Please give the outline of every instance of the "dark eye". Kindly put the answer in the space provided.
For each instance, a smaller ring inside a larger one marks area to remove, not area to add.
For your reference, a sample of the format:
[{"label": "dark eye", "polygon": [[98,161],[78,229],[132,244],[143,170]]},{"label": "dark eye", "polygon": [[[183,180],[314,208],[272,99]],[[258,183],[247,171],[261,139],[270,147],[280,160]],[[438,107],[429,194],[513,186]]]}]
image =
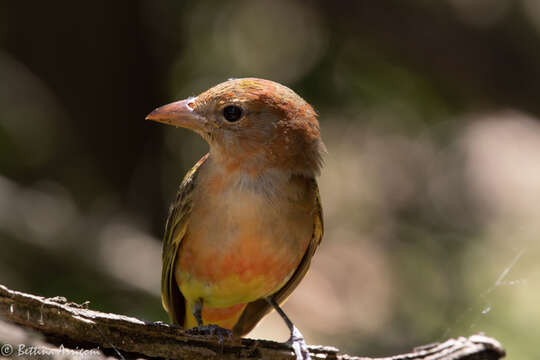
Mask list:
[{"label": "dark eye", "polygon": [[232,105],[228,105],[230,106],[226,106],[223,110],[223,115],[226,120],[230,122],[235,122],[239,120],[241,118],[242,114],[242,110],[240,107]]}]

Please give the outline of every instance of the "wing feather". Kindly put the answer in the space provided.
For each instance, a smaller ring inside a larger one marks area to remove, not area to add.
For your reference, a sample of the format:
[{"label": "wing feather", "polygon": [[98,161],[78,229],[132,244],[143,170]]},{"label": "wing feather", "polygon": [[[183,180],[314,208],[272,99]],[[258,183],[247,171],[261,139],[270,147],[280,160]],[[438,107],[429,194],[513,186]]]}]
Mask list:
[{"label": "wing feather", "polygon": [[179,187],[175,200],[171,206],[166,224],[162,249],[162,280],[161,285],[162,305],[168,313],[172,322],[183,326],[185,315],[185,300],[179,289],[175,278],[174,271],[178,250],[181,242],[186,233],[191,215],[193,191],[196,183],[199,170],[208,157],[206,153],[186,175]]}]

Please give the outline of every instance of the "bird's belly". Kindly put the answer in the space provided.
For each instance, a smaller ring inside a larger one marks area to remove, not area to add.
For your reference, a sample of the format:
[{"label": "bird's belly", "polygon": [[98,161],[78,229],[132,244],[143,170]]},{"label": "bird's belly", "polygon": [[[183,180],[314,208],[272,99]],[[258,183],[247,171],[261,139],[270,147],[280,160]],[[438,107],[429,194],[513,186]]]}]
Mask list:
[{"label": "bird's belly", "polygon": [[311,238],[312,230],[312,214],[292,206],[281,206],[281,211],[277,211],[257,196],[244,195],[225,205],[215,204],[210,208],[194,209],[188,232],[183,240],[178,254],[175,274],[180,289],[188,301],[203,299],[204,305],[212,307],[227,307],[251,302],[274,293],[282,287],[290,278],[299,264]]},{"label": "bird's belly", "polygon": [[176,277],[182,292],[187,299],[195,300],[201,298],[207,306],[216,307],[225,307],[237,304],[250,302],[269,295],[279,290],[292,275],[302,257],[298,254],[287,254],[279,249],[274,249],[267,244],[271,243],[262,237],[240,237],[224,249],[209,248],[197,250],[193,249],[193,244],[198,241],[185,238],[177,260]]},{"label": "bird's belly", "polygon": [[[205,306],[221,308],[241,304],[245,304],[270,295],[278,290],[290,277],[294,269],[286,272],[281,268],[268,269],[266,274],[256,269],[249,271],[241,269],[220,271],[224,268],[217,265],[221,268],[218,275],[214,274],[207,276],[209,271],[195,272],[184,270],[182,266],[178,266],[176,275],[181,291],[188,300],[194,301],[198,299],[202,299]],[[279,277],[274,273],[280,271]],[[245,265],[241,263],[240,267]]]}]

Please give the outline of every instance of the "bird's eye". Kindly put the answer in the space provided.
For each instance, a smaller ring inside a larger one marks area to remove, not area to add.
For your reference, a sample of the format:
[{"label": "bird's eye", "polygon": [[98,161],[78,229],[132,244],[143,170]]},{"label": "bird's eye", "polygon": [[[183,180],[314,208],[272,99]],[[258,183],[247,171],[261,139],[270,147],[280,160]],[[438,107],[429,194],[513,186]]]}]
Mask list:
[{"label": "bird's eye", "polygon": [[235,122],[239,120],[241,118],[242,114],[242,110],[240,107],[233,105],[228,105],[230,106],[226,106],[223,110],[223,115],[226,120],[230,122]]}]

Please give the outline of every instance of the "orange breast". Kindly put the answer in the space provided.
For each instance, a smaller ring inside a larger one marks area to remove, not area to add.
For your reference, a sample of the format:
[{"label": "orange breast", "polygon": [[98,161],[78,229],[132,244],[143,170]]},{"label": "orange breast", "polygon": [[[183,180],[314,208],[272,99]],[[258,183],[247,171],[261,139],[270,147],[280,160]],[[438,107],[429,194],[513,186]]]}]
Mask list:
[{"label": "orange breast", "polygon": [[[267,194],[240,187],[234,187],[222,181],[219,187],[224,190],[219,191],[217,186],[209,186],[207,192],[200,192],[194,199],[194,205],[187,233],[181,243],[177,259],[176,275],[181,291],[189,302],[201,298],[210,307],[228,307],[239,304],[244,304],[272,294],[281,288],[292,275],[299,264],[311,239],[313,226],[313,216],[307,199],[292,199],[286,194],[282,197],[277,197],[269,201]],[[210,177],[208,184],[214,185],[217,181]],[[285,186],[297,186],[292,183]]]},{"label": "orange breast", "polygon": [[[210,286],[219,287],[220,283],[229,283],[229,280],[237,281],[239,288],[244,283],[260,289],[253,289],[269,294],[291,275],[300,262],[303,252],[301,248],[294,252],[289,248],[280,248],[280,241],[272,241],[270,230],[267,234],[256,231],[259,227],[246,223],[241,225],[229,234],[216,232],[215,238],[228,238],[223,246],[220,246],[219,241],[211,245],[204,236],[209,233],[194,234],[190,232],[184,239],[178,256],[177,265],[179,270],[188,274],[195,279]],[[262,283],[249,284],[258,281]]]}]

